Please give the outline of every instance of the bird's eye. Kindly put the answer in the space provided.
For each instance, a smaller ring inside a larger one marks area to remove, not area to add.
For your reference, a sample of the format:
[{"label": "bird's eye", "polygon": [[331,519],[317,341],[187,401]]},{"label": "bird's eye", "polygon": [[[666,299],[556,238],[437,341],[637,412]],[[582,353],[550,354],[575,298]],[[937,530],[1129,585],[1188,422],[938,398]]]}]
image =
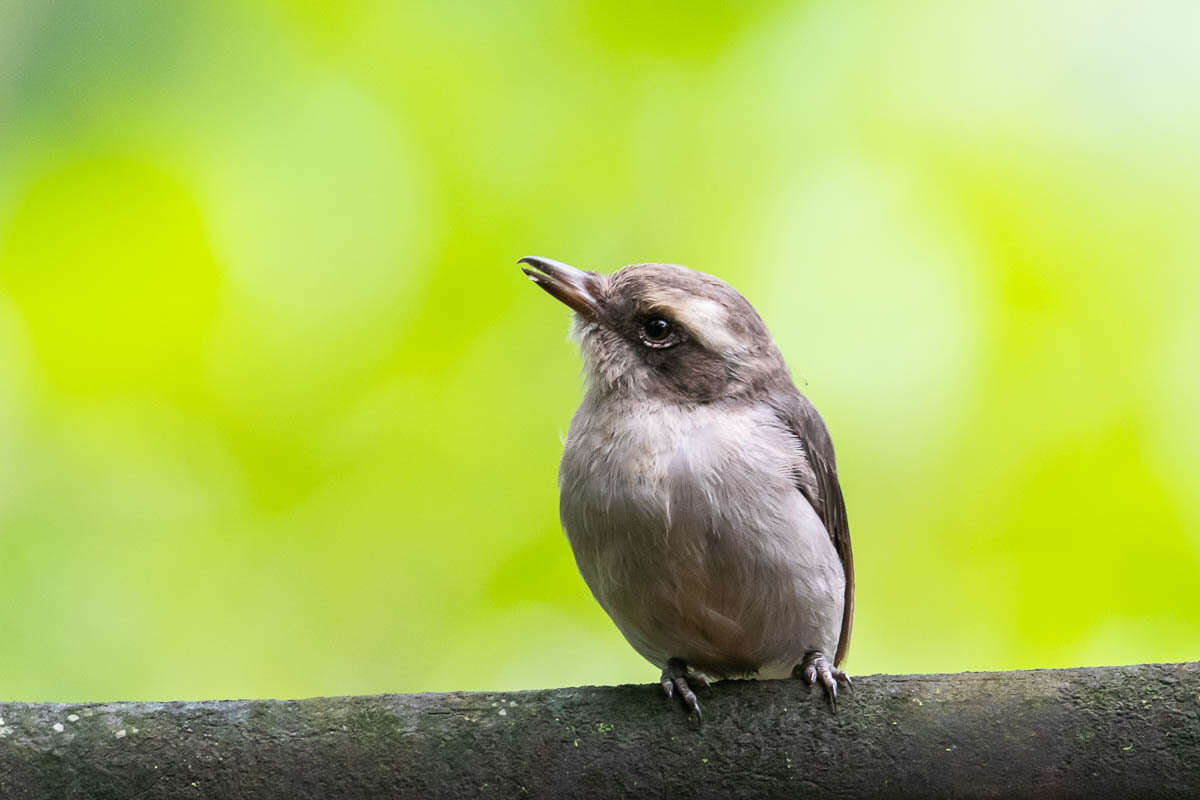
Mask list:
[{"label": "bird's eye", "polygon": [[652,340],[660,340],[666,337],[670,333],[671,327],[670,323],[666,320],[660,317],[651,317],[644,322],[643,329],[647,337]]},{"label": "bird's eye", "polygon": [[641,332],[643,343],[653,347],[664,347],[674,342],[674,327],[671,322],[660,316],[650,316],[643,321]]}]

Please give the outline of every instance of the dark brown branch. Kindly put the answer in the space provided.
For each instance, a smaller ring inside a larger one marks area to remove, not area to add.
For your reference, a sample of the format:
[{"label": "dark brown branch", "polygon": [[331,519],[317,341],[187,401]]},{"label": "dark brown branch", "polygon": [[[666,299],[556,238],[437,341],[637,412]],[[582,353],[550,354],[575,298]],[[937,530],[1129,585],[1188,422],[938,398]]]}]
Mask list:
[{"label": "dark brown branch", "polygon": [[1018,672],[856,677],[836,716],[798,681],[720,683],[702,697],[706,719],[701,729],[659,696],[657,684],[498,693],[419,694],[301,700],[82,704],[0,704],[0,798],[288,798],[522,796],[550,797],[689,796],[722,798],[827,796],[954,797],[1200,797],[1200,663],[1183,664]]}]

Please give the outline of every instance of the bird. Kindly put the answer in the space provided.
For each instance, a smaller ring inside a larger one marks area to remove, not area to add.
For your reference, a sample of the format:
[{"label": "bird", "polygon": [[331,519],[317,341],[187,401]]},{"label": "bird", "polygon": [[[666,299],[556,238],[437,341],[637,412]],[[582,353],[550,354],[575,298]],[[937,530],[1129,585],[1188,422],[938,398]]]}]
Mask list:
[{"label": "bird", "polygon": [[829,430],[814,406],[794,385],[786,363],[761,317],[740,293],[718,277],[675,264],[638,262],[608,274],[580,269],[549,258],[529,256],[517,261],[527,277],[574,312],[569,332],[584,361],[584,395],[569,424],[558,474],[560,519],[579,570],[590,591],[634,650],[661,670],[661,690],[699,720],[701,713],[697,692],[722,679],[800,677],[810,688],[819,684],[836,714],[839,685],[853,685],[840,665],[847,655],[854,615],[854,572],[847,517]]}]

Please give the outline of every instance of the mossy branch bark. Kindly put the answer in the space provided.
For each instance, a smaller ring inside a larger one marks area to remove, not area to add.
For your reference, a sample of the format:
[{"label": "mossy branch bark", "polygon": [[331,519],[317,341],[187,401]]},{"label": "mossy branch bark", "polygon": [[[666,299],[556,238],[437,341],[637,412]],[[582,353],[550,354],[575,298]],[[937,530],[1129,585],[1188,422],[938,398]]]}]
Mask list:
[{"label": "mossy branch bark", "polygon": [[989,673],[856,677],[836,716],[798,681],[730,682],[716,685],[702,699],[706,720],[700,728],[660,697],[658,685],[572,688],[510,693],[456,693],[255,701],[76,704],[0,704],[0,798],[289,798],[530,796],[543,797],[691,796],[721,798],[827,796],[864,797],[1200,797],[1200,662],[1184,664]]}]

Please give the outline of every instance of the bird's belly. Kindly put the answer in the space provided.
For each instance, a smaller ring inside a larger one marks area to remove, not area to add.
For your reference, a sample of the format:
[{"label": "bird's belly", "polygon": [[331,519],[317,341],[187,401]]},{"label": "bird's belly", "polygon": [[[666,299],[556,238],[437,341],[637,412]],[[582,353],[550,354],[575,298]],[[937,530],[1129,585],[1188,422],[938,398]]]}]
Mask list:
[{"label": "bird's belly", "polygon": [[594,595],[637,651],[659,667],[675,657],[715,677],[786,675],[808,650],[834,651],[841,619],[844,581],[840,563],[823,524],[795,486],[789,467],[797,456],[770,417],[722,415],[627,421],[608,430],[571,431],[562,468],[562,517],[580,569]]}]

